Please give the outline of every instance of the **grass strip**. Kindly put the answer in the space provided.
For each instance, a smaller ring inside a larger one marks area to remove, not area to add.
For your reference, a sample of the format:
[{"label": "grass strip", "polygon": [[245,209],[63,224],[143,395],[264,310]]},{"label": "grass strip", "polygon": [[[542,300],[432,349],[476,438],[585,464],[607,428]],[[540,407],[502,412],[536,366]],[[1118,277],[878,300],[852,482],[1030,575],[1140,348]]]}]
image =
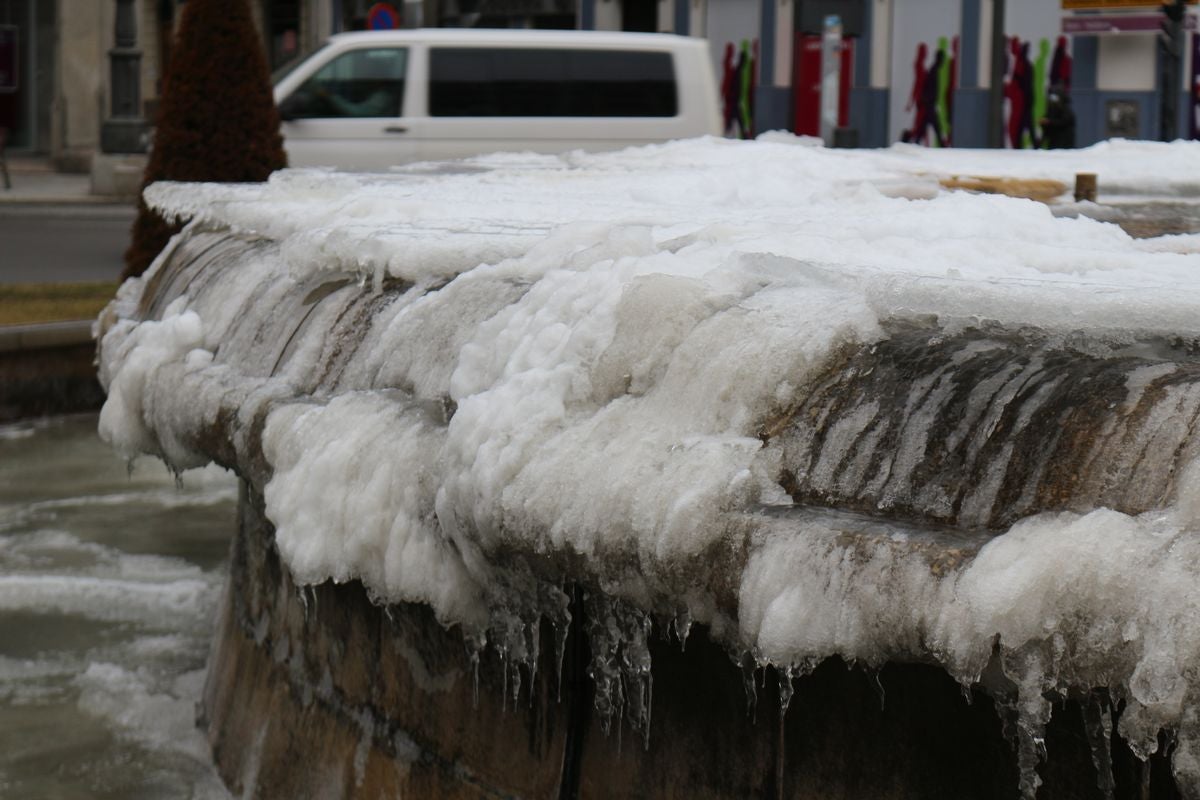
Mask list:
[{"label": "grass strip", "polygon": [[101,282],[13,284],[0,284],[0,325],[11,325],[89,319],[94,319],[114,295],[119,284],[114,281]]}]

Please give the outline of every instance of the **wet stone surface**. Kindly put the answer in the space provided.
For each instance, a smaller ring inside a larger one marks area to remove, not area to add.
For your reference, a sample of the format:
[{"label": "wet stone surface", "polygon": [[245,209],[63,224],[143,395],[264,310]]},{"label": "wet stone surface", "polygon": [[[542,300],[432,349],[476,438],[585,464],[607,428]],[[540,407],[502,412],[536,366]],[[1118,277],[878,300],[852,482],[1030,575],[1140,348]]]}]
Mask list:
[{"label": "wet stone surface", "polygon": [[[833,657],[785,680],[776,668],[739,667],[702,626],[694,626],[685,642],[657,622],[646,638],[652,661],[651,728],[647,737],[618,716],[607,724],[594,709],[594,684],[589,678],[588,603],[573,603],[574,621],[561,665],[555,664],[554,630],[543,624],[540,665],[513,701],[512,671],[489,646],[474,656],[457,629],[445,630],[423,605],[373,605],[359,582],[298,589],[278,560],[260,497],[244,486],[230,578],[208,677],[202,713],[219,770],[232,791],[253,797],[644,798],[699,796],[717,798],[1016,798],[1016,755],[1006,735],[1006,700],[998,687],[999,703],[980,686],[965,690],[937,666],[895,663],[874,670]],[[1102,692],[1053,697],[1039,798],[1179,798],[1163,755],[1141,764],[1112,731],[1121,706]]]},{"label": "wet stone surface", "polygon": [[1181,200],[1164,200],[1165,201],[1111,204],[1089,204],[1085,207],[1066,207],[1054,210],[1056,216],[1084,216],[1115,223],[1135,238],[1150,238],[1159,236],[1200,233],[1200,203]]}]

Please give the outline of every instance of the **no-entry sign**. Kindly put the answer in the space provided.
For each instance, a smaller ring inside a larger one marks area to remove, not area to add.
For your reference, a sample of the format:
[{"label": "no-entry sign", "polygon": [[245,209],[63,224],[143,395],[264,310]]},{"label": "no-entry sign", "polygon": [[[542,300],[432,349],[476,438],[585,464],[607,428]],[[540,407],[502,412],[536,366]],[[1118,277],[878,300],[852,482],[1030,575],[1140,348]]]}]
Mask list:
[{"label": "no-entry sign", "polygon": [[388,2],[377,2],[369,9],[367,17],[367,25],[369,30],[381,30],[394,29],[400,27],[400,16],[396,9]]}]

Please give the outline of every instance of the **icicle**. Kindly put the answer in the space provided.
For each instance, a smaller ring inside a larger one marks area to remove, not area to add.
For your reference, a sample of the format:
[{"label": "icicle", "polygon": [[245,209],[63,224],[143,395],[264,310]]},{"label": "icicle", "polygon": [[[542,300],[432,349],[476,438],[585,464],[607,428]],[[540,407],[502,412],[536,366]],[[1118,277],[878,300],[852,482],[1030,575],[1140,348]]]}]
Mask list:
[{"label": "icicle", "polygon": [[754,678],[754,672],[756,668],[756,664],[748,652],[743,654],[740,665],[747,703],[747,717],[754,721],[756,720],[756,713],[757,695]]},{"label": "icicle", "polygon": [[[566,650],[569,639],[572,620],[570,587],[554,587],[543,591],[541,602],[544,617],[551,623],[554,632],[556,691],[557,702],[561,702],[563,671]],[[534,633],[538,643],[535,647],[540,651],[540,619]]]},{"label": "icicle", "polygon": [[595,706],[600,718],[601,730],[607,737],[611,732],[613,712],[612,689],[609,679],[602,676],[599,680],[595,680],[596,690]]},{"label": "icicle", "polygon": [[781,721],[785,716],[791,701],[794,694],[793,679],[793,667],[790,665],[776,669],[780,703],[780,717]]},{"label": "icicle", "polygon": [[[1111,704],[1107,704],[1103,709],[1101,717],[1101,721],[1104,739],[1111,744],[1113,732],[1113,725]],[[1111,755],[1111,749],[1106,749],[1107,752]]]},{"label": "icicle", "polygon": [[877,669],[873,669],[869,671],[873,686],[879,698],[881,712],[885,711],[886,701],[886,692],[881,680],[881,671]]},{"label": "icicle", "polygon": [[1044,759],[1046,754],[1044,738],[1044,719],[1050,715],[1039,713],[1036,717],[1027,713],[1027,703],[1018,702],[1015,698],[997,698],[997,705],[1002,711],[1003,724],[1002,733],[1016,752],[1019,775],[1018,793],[1022,800],[1035,800],[1041,781],[1037,768]]},{"label": "icicle", "polygon": [[615,716],[618,727],[618,736],[620,738],[622,725],[628,704],[628,695],[623,677],[619,675],[615,682],[616,695],[617,699],[614,717]]},{"label": "icicle", "polygon": [[[623,738],[623,731],[622,716],[620,711],[616,714],[617,722],[617,746],[618,756],[620,756],[622,752]],[[623,706],[623,703],[619,704]]]},{"label": "icicle", "polygon": [[529,671],[528,692],[530,709],[534,703],[534,690],[540,653],[540,617],[527,624],[526,629],[527,641],[526,645],[527,657],[527,664]]},{"label": "icicle", "polygon": [[562,695],[562,685],[564,661],[566,649],[569,638],[569,628],[570,624],[568,615],[568,620],[565,625],[555,620],[554,624],[557,671],[557,702],[561,703]]},{"label": "icicle", "polygon": [[1113,800],[1115,788],[1111,758],[1111,736],[1112,730],[1111,713],[1097,692],[1092,692],[1081,703],[1084,721],[1084,729],[1091,754],[1092,761],[1096,771],[1096,785],[1105,800]]},{"label": "icicle", "polygon": [[653,691],[653,675],[650,673],[646,675],[646,695],[643,725],[643,740],[644,750],[649,751],[650,728]]},{"label": "icicle", "polygon": [[304,620],[307,620],[309,612],[307,596],[306,595],[304,586],[299,586],[297,589],[297,595],[302,607]]},{"label": "icicle", "polygon": [[1045,737],[1027,729],[1025,725],[1018,723],[1018,765],[1020,772],[1019,792],[1024,800],[1036,800],[1037,791],[1042,782],[1037,770],[1038,765],[1046,758]]},{"label": "icicle", "polygon": [[1051,706],[1043,694],[1044,679],[1047,674],[1043,660],[1044,654],[1036,649],[1028,649],[1019,653],[1005,652],[1001,647],[998,633],[994,638],[992,656],[979,674],[979,683],[994,699],[1002,724],[1002,733],[1017,755],[1019,778],[1018,795],[1025,800],[1035,800],[1041,780],[1036,769],[1045,757],[1044,731],[1051,715]]},{"label": "icicle", "polygon": [[508,686],[507,663],[507,649],[503,645],[497,648],[501,663],[502,683],[502,713],[507,712],[507,690]]},{"label": "icicle", "polygon": [[681,652],[686,651],[686,644],[693,622],[689,609],[685,607],[677,613],[672,623],[672,626],[676,637],[680,644]]},{"label": "icicle", "polygon": [[479,647],[473,647],[469,659],[472,667],[473,677],[473,710],[478,710],[479,704],[479,674],[480,652]]},{"label": "icicle", "polygon": [[595,685],[595,707],[600,717],[601,727],[607,735],[611,729],[611,721],[614,716],[619,727],[626,716],[635,728],[641,728],[644,736],[649,725],[649,694],[647,685],[651,672],[651,658],[647,641],[652,632],[652,619],[641,611],[602,597],[588,597],[586,621],[591,654],[588,673]]},{"label": "icicle", "polygon": [[594,683],[594,704],[599,716],[602,730],[607,736],[611,729],[611,720],[613,709],[612,668],[608,661],[608,647],[602,636],[592,636],[592,657],[587,669],[587,673]]}]

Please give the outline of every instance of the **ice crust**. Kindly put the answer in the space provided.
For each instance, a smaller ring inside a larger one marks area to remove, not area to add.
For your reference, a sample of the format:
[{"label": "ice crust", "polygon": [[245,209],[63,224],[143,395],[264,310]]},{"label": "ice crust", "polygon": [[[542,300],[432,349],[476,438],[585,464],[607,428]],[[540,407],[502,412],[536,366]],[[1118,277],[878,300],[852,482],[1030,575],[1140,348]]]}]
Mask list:
[{"label": "ice crust", "polygon": [[[124,453],[151,452],[181,470],[212,458],[191,444],[197,431],[231,408],[247,427],[262,417],[262,452],[271,470],[263,491],[282,557],[299,584],[360,579],[380,602],[417,601],[531,668],[539,616],[567,625],[565,594],[544,573],[546,560],[599,591],[594,672],[608,713],[648,714],[648,652],[642,653],[651,619],[704,622],[730,647],[795,674],[832,655],[876,666],[890,659],[934,660],[967,686],[997,657],[1015,685],[1024,794],[1036,790],[1035,751],[1050,709],[1043,693],[1106,686],[1128,704],[1120,729],[1139,753],[1152,752],[1160,726],[1179,732],[1175,770],[1191,797],[1200,791],[1198,692],[1200,470],[1184,473],[1174,505],[1135,517],[1104,508],[1032,516],[936,570],[884,524],[846,545],[846,520],[827,515],[765,525],[757,510],[790,501],[779,484],[779,454],[763,431],[797,404],[815,375],[842,355],[882,340],[885,321],[933,315],[946,331],[985,321],[1118,347],[1150,338],[1200,338],[1200,255],[1189,239],[1140,243],[1107,222],[1057,217],[1035,201],[939,191],[936,178],[964,174],[1070,179],[1078,171],[1099,172],[1102,185],[1163,194],[1181,194],[1200,170],[1200,145],[1113,141],[1081,151],[1031,154],[895,147],[882,151],[831,151],[779,133],[751,143],[704,139],[595,155],[504,154],[371,176],[285,170],[263,185],[155,184],[146,194],[154,208],[191,221],[183,240],[216,230],[260,243],[241,249],[219,283],[180,292],[156,318],[142,318],[137,299],[172,254],[122,290],[103,332],[101,374],[109,392],[100,431]],[[316,379],[342,345],[320,334],[334,324],[339,308],[291,302],[299,287],[348,276],[352,293],[406,286],[376,309],[336,377]],[[270,356],[244,318],[311,313],[284,356]],[[901,446],[919,462],[925,433],[916,419]],[[1133,400],[1161,373],[1150,370],[1129,380]]]}]

